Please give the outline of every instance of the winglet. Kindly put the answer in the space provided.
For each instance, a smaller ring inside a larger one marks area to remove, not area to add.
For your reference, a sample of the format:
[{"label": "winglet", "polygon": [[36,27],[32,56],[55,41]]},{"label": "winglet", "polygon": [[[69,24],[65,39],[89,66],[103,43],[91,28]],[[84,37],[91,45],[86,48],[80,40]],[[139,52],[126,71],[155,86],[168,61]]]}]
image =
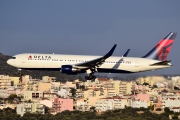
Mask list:
[{"label": "winglet", "polygon": [[130,50],[129,48],[124,55],[123,56],[123,57],[127,57],[128,54]]},{"label": "winglet", "polygon": [[116,43],[111,49],[104,57],[106,58],[110,57],[113,53],[117,45]]}]

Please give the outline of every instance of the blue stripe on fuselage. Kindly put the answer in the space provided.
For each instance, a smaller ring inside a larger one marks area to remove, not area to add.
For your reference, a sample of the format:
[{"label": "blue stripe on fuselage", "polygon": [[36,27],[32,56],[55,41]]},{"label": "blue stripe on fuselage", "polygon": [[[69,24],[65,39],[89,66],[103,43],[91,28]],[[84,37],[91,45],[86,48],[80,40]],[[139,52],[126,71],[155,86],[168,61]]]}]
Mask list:
[{"label": "blue stripe on fuselage", "polygon": [[[108,73],[135,73],[133,72],[124,70],[110,69],[101,68],[97,68],[97,72]],[[62,69],[60,68],[22,68],[20,69],[29,70],[42,70],[55,71],[59,71]],[[85,73],[85,71],[82,71],[82,73]]]}]

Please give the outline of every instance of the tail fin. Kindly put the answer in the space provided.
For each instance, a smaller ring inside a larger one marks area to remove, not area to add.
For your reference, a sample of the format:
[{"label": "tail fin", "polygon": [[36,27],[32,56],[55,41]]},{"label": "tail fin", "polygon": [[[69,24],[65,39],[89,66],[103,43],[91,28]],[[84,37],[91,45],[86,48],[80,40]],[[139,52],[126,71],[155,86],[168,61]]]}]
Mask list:
[{"label": "tail fin", "polygon": [[148,58],[162,61],[166,60],[167,57],[170,51],[175,38],[177,33],[170,32],[167,36],[163,39],[149,52],[144,56],[142,57],[144,58]]}]

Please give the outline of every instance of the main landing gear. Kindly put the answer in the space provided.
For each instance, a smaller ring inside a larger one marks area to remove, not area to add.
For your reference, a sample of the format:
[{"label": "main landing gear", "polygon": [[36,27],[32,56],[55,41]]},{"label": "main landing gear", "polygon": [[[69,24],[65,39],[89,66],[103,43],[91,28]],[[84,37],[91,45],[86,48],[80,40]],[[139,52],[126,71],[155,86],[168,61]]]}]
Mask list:
[{"label": "main landing gear", "polygon": [[93,69],[90,69],[86,71],[89,75],[84,77],[86,78],[84,79],[89,80],[95,80],[96,78],[97,77],[93,75],[97,70],[95,68],[91,68]]},{"label": "main landing gear", "polygon": [[21,69],[18,69],[18,73],[20,78],[19,79],[19,83],[23,82],[22,81],[22,74]]},{"label": "main landing gear", "polygon": [[95,80],[96,78],[97,77],[91,74],[88,75],[90,76],[85,76],[85,79],[88,80]]}]

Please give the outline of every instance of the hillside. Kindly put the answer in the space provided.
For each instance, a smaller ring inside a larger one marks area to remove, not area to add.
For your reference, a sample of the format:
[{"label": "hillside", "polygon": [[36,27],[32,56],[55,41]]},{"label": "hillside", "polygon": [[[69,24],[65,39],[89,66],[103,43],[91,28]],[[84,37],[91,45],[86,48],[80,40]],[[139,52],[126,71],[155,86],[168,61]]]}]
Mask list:
[{"label": "hillside", "polygon": [[[58,81],[64,82],[68,80],[69,81],[73,81],[73,80],[78,78],[79,77],[75,76],[63,74],[58,71],[46,71],[32,70],[34,71],[30,70],[22,70],[22,74],[25,75],[30,75],[34,78],[38,78],[41,79],[43,75],[44,76],[50,76],[55,77],[57,78],[57,82]],[[19,76],[18,73],[17,68],[13,67],[9,65],[8,65],[6,61],[10,58],[11,58],[11,56],[5,55],[4,55],[0,53],[0,75],[6,75],[15,76]],[[81,78],[80,78],[81,80],[83,79]]]}]

